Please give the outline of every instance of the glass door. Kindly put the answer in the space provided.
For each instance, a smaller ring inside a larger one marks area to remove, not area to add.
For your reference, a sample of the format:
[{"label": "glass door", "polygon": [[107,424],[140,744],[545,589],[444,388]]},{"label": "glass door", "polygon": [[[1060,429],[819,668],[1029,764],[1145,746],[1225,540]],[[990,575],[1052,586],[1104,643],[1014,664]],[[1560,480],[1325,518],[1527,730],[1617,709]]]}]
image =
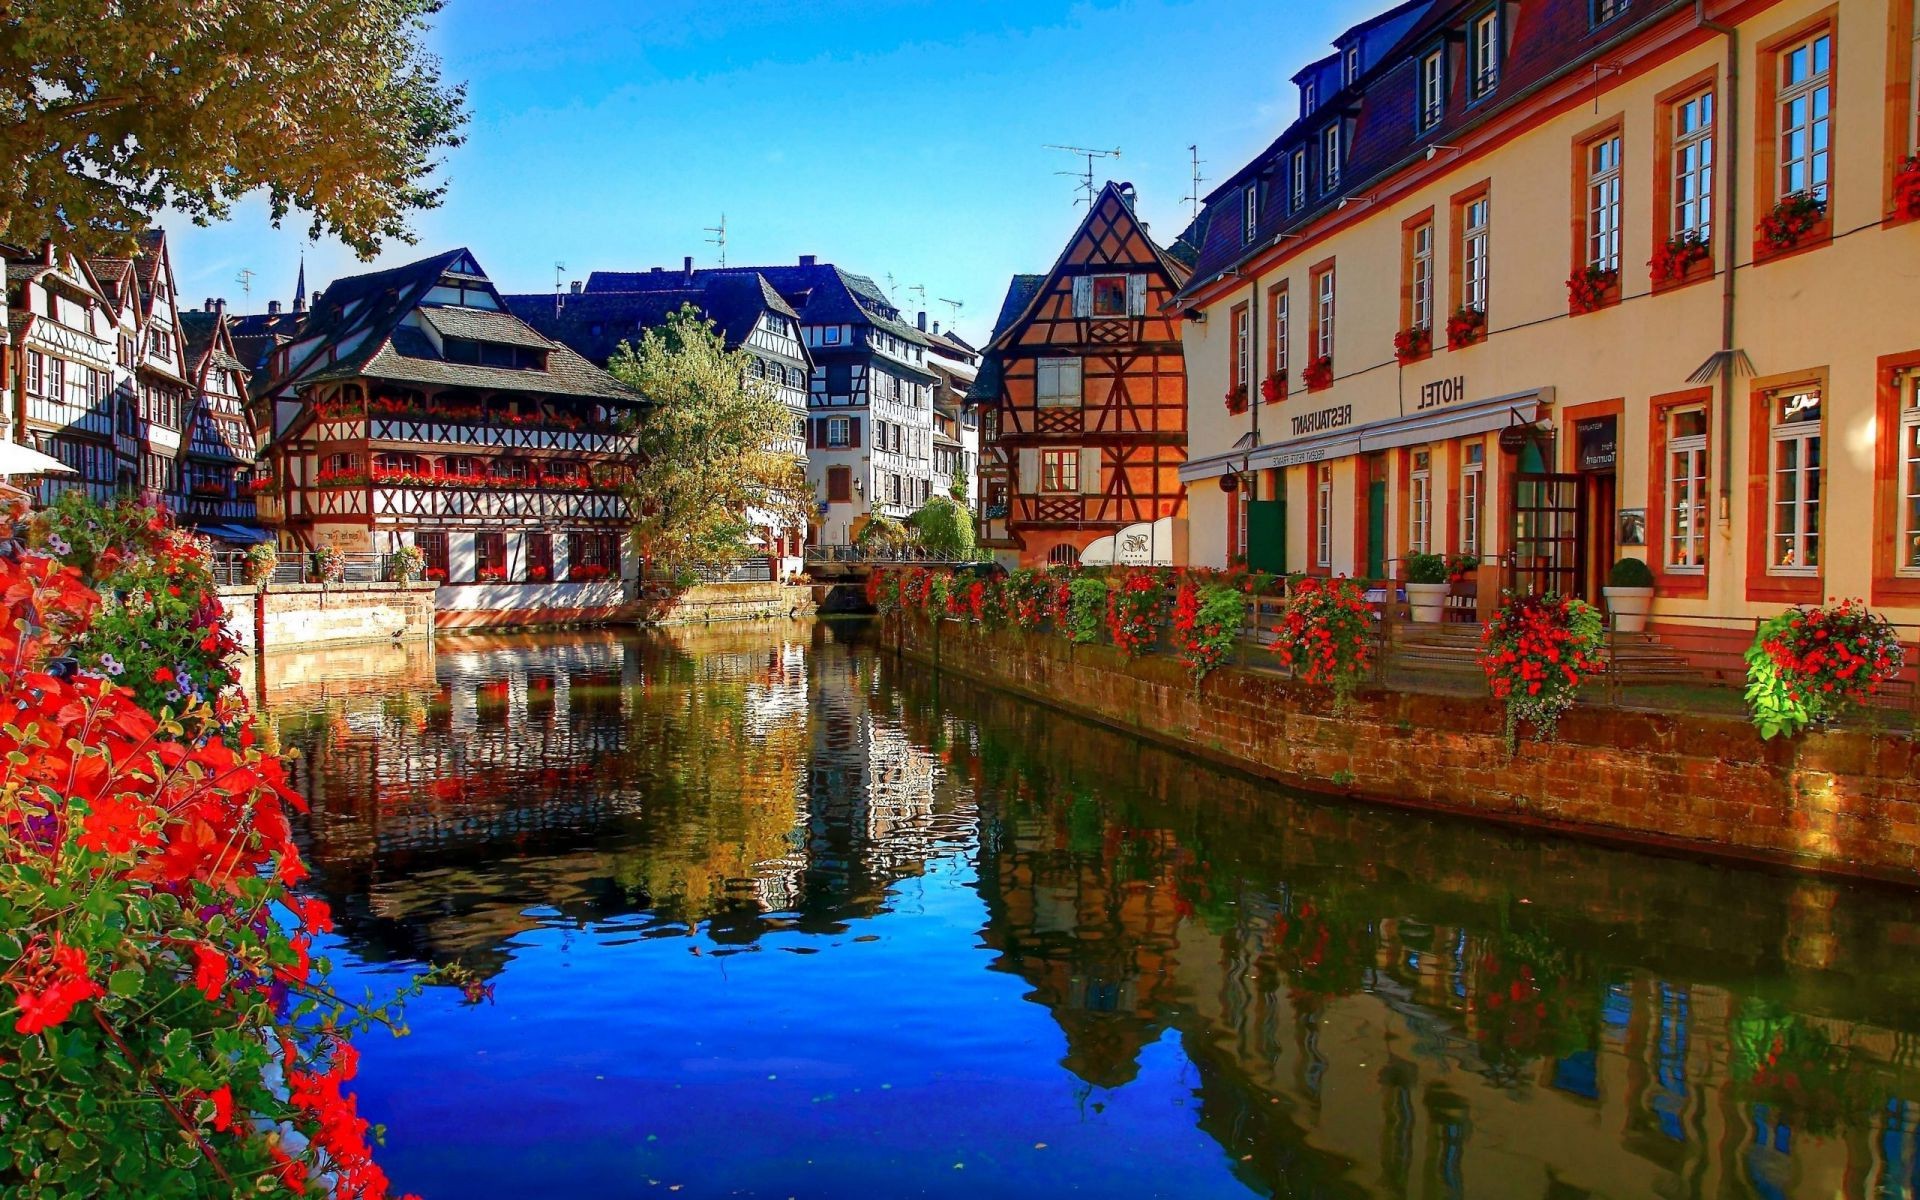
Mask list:
[{"label": "glass door", "polygon": [[1515,591],[1524,594],[1556,594],[1575,597],[1585,596],[1586,498],[1580,474],[1522,473],[1515,475],[1513,497],[1514,526],[1513,573]]}]

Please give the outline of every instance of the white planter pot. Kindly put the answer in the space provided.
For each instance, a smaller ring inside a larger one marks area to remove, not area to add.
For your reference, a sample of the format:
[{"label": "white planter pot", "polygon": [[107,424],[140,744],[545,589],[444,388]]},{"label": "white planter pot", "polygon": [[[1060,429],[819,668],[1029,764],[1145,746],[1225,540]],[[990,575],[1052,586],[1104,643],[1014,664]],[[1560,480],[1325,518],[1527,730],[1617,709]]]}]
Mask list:
[{"label": "white planter pot", "polygon": [[1413,621],[1419,623],[1441,623],[1444,619],[1445,602],[1451,589],[1448,583],[1430,584],[1408,583],[1404,585]]},{"label": "white planter pot", "polygon": [[1604,587],[1603,592],[1615,632],[1635,633],[1644,631],[1654,595],[1654,589],[1649,587]]}]

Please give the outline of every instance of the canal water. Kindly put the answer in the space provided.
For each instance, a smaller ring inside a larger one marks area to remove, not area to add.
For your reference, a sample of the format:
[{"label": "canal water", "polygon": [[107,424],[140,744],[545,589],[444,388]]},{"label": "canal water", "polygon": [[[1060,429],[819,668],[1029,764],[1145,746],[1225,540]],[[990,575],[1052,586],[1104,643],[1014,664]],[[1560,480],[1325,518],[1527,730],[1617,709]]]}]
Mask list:
[{"label": "canal water", "polygon": [[1920,1180],[1920,901],[1901,893],[1633,853],[1290,794],[887,656],[860,624],[795,624],[676,634],[443,639],[436,651],[371,651],[342,663],[307,660],[269,670],[268,699],[313,805],[306,842],[340,929],[327,948],[342,990],[387,992],[425,964],[461,963],[469,984],[433,987],[408,1006],[409,1037],[364,1039],[360,1111],[390,1128],[385,1160],[399,1188],[438,1198],[567,1197],[1906,1197]]}]

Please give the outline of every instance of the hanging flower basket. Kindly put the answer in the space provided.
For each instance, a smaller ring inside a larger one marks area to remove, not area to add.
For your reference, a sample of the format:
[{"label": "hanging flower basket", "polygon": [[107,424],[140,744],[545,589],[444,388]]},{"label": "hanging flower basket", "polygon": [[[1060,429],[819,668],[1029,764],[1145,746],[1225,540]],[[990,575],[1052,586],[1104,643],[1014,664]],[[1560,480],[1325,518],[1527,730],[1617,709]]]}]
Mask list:
[{"label": "hanging flower basket", "polygon": [[1619,271],[1588,265],[1574,271],[1567,281],[1570,314],[1576,316],[1595,312],[1616,298],[1619,279]]},{"label": "hanging flower basket", "polygon": [[1506,743],[1513,749],[1522,723],[1530,724],[1541,740],[1552,740],[1561,716],[1572,705],[1583,680],[1601,669],[1602,622],[1598,611],[1583,601],[1553,595],[1517,595],[1509,592],[1483,635],[1481,663],[1494,698],[1506,707]]},{"label": "hanging flower basket", "polygon": [[1432,333],[1429,327],[1421,326],[1413,326],[1396,333],[1394,341],[1395,356],[1398,362],[1404,365],[1421,360],[1430,354],[1432,347]]},{"label": "hanging flower basket", "polygon": [[1781,198],[1760,221],[1758,229],[1761,242],[1767,251],[1782,252],[1798,247],[1826,218],[1829,202],[1823,197],[1803,192]]},{"label": "hanging flower basket", "polygon": [[1871,612],[1857,599],[1831,606],[1793,608],[1763,623],[1745,657],[1748,664],[1747,701],[1751,718],[1764,739],[1798,734],[1809,725],[1826,725],[1897,677],[1905,657],[1897,634],[1885,618]]},{"label": "hanging flower basket", "polygon": [[1920,219],[1920,153],[1906,158],[1897,166],[1893,181],[1894,208],[1895,216],[1902,219]]},{"label": "hanging flower basket", "polygon": [[1260,388],[1262,400],[1268,404],[1278,403],[1285,399],[1288,381],[1288,373],[1284,370],[1279,370],[1269,374],[1262,382]]},{"label": "hanging flower basket", "polygon": [[1463,306],[1456,309],[1448,321],[1446,330],[1449,349],[1461,349],[1484,340],[1486,332],[1486,314],[1479,308]]},{"label": "hanging flower basket", "polygon": [[1303,373],[1303,379],[1309,391],[1318,391],[1330,386],[1333,380],[1333,360],[1331,356],[1321,356],[1310,363]]},{"label": "hanging flower basket", "polygon": [[1362,587],[1355,579],[1306,577],[1297,582],[1274,631],[1273,649],[1283,664],[1292,669],[1296,678],[1310,686],[1328,689],[1334,694],[1334,712],[1344,712],[1372,664],[1372,615]]},{"label": "hanging flower basket", "polygon": [[1659,246],[1649,264],[1652,282],[1656,287],[1684,282],[1699,267],[1709,263],[1711,258],[1711,244],[1696,232],[1688,231],[1671,236]]},{"label": "hanging flower basket", "polygon": [[1234,415],[1245,413],[1249,409],[1248,391],[1247,386],[1243,384],[1230,389],[1225,393],[1224,401],[1227,412]]}]

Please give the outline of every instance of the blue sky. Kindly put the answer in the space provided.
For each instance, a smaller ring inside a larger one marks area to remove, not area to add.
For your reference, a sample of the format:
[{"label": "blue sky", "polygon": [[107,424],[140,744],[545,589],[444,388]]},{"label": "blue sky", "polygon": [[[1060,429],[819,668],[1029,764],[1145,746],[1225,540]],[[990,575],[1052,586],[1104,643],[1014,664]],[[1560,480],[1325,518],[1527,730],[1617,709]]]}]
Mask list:
[{"label": "blue sky", "polygon": [[[941,297],[962,300],[958,328],[983,339],[1011,274],[1047,268],[1078,219],[1070,172],[1082,161],[1042,147],[1052,142],[1123,150],[1097,170],[1137,185],[1142,213],[1162,240],[1174,238],[1190,217],[1188,144],[1198,143],[1205,177],[1220,179],[1269,141],[1295,111],[1289,75],[1326,50],[1333,35],[1386,3],[1241,0],[935,3],[928,0],[690,3],[679,0],[450,0],[432,35],[450,78],[468,81],[472,117],[467,143],[447,157],[447,204],[416,219],[417,246],[390,245],[379,266],[464,243],[503,289],[550,291],[559,261],[575,279],[592,270],[716,262],[703,230],[727,214],[729,265],[788,262],[808,252],[896,286],[895,301],[909,313],[922,306],[913,285],[924,285],[933,318],[950,319]],[[338,243],[306,245],[301,222],[274,231],[257,200],[210,230],[169,218],[181,291],[190,302],[222,295],[240,312],[289,297],[303,245],[311,287],[364,268]],[[235,279],[242,267],[256,272],[250,298]]]}]

